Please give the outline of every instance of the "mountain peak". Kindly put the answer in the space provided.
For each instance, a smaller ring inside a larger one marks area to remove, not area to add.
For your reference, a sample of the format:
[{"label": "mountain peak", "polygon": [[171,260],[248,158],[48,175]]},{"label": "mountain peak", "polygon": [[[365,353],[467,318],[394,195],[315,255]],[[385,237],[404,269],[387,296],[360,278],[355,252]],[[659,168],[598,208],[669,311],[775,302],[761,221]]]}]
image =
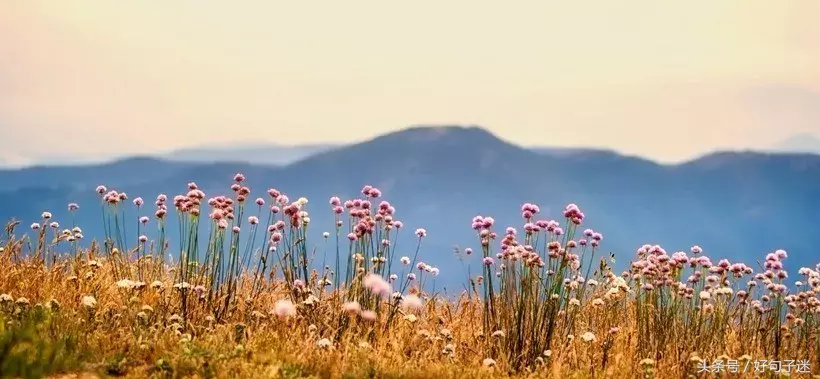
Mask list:
[{"label": "mountain peak", "polygon": [[376,138],[398,138],[410,142],[428,142],[452,139],[466,139],[474,142],[480,140],[487,142],[492,141],[503,142],[501,139],[483,127],[472,125],[465,126],[459,125],[416,125],[391,133]]}]

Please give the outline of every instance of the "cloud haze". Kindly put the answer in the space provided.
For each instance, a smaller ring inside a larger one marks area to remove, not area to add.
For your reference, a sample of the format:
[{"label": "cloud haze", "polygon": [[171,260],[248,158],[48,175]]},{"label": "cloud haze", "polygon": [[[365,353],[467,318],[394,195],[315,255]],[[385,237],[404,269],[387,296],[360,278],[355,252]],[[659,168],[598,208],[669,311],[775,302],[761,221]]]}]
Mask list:
[{"label": "cloud haze", "polygon": [[351,142],[413,124],[438,123],[481,124],[508,140],[527,145],[603,146],[667,161],[684,159],[715,148],[764,147],[799,132],[820,132],[820,28],[815,27],[820,8],[818,1],[632,1],[605,3],[532,0],[503,3],[490,1],[404,2],[368,1],[324,2],[247,1],[238,4],[219,1],[154,1],[124,2],[87,0],[72,2],[11,2],[0,5],[0,137],[8,151],[3,158],[57,155],[103,156],[163,151],[185,146],[253,139],[280,143]]}]

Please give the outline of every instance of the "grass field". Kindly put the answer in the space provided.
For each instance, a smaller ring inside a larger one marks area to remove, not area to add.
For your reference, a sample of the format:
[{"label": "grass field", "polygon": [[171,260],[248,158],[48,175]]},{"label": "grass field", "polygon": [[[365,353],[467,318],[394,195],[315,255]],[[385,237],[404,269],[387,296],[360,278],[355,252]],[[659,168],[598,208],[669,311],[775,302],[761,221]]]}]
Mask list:
[{"label": "grass field", "polygon": [[[239,173],[224,196],[207,197],[194,182],[175,198],[159,195],[153,205],[100,185],[100,210],[106,236],[95,241],[83,236],[82,225],[62,225],[45,211],[40,222],[27,226],[10,223],[0,241],[0,377],[271,377],[398,378],[493,377],[608,378],[817,377],[820,370],[820,275],[814,267],[786,273],[787,252],[763,252],[761,268],[723,260],[712,262],[696,245],[685,252],[668,253],[660,246],[640,247],[626,272],[613,272],[598,247],[605,242],[602,234],[585,228],[583,210],[571,203],[558,221],[541,219],[537,204],[523,204],[519,229],[499,227],[490,216],[472,219],[478,249],[462,251],[475,274],[462,280],[469,291],[445,294],[434,291],[433,278],[448,274],[418,259],[427,231],[416,229],[411,255],[399,256],[393,247],[401,225],[396,212],[376,188],[365,187],[360,198],[307,204],[307,199],[292,201],[274,188],[254,199]],[[317,254],[306,230],[311,229],[309,212],[334,212],[337,225],[322,237],[332,246],[326,254]],[[124,219],[122,208],[136,206],[140,219]],[[168,240],[169,228],[177,228],[182,241]],[[178,215],[168,224],[170,211]]]}]

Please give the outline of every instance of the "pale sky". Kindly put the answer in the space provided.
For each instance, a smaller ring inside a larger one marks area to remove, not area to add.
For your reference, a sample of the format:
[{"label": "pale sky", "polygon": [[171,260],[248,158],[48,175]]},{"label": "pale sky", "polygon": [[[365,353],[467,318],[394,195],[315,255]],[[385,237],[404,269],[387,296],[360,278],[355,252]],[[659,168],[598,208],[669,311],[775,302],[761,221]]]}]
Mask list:
[{"label": "pale sky", "polygon": [[9,160],[56,155],[106,156],[164,151],[180,147],[254,139],[287,144],[358,141],[415,124],[479,124],[510,141],[525,145],[600,146],[665,161],[687,159],[712,149],[767,147],[798,132],[820,133],[820,1],[759,0],[613,1],[481,1],[477,0],[417,1],[152,1],[79,0],[75,1],[11,1],[0,4],[0,158]]}]

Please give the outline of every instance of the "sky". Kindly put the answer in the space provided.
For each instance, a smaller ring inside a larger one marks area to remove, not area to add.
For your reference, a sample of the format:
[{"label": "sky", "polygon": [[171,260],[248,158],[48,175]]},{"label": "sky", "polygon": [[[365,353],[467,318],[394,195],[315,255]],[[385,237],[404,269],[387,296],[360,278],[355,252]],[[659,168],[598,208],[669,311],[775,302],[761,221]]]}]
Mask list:
[{"label": "sky", "polygon": [[114,1],[110,0],[2,2],[0,13],[0,160],[21,162],[49,157],[102,157],[154,153],[184,147],[250,141],[290,144],[355,142],[416,124],[480,124],[508,141],[524,145],[605,147],[666,162],[685,160],[715,149],[765,148],[799,133],[820,133],[820,28],[815,27],[820,1],[756,0],[619,1],[615,2],[526,0],[504,2],[471,0],[363,1],[306,2],[302,1]]}]

